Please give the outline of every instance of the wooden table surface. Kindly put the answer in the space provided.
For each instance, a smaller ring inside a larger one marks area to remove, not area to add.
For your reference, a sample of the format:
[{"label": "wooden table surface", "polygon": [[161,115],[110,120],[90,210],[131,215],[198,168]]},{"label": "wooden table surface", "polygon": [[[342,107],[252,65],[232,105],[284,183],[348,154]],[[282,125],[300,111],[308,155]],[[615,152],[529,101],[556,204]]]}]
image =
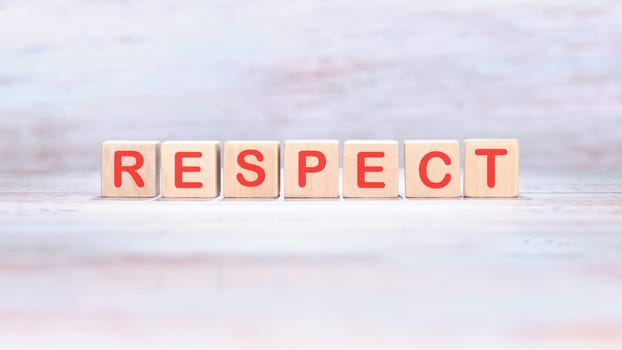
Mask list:
[{"label": "wooden table surface", "polygon": [[99,198],[99,173],[73,174],[0,176],[0,345],[3,349],[58,348],[188,348],[205,349],[377,348],[568,349],[619,349],[622,342],[622,185],[618,178],[583,176],[551,177],[522,174],[521,195],[518,199],[356,200],[116,200]]}]

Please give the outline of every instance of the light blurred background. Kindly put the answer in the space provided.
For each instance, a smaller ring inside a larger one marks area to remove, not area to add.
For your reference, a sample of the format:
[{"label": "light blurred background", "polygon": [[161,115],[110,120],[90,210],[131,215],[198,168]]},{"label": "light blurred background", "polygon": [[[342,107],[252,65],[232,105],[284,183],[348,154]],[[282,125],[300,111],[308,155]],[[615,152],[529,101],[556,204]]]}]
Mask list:
[{"label": "light blurred background", "polygon": [[[435,1],[413,0],[220,0],[0,0],[0,350],[11,349],[358,349],[622,349],[622,59],[622,0],[455,0]],[[318,138],[357,139],[461,139],[474,137],[517,137],[521,143],[521,196],[517,199],[266,201],[100,200],[100,142],[109,139],[274,139]]]},{"label": "light blurred background", "polygon": [[234,139],[355,138],[424,139],[430,138],[515,137],[521,140],[522,170],[544,173],[622,172],[622,1],[457,0],[436,2],[419,0],[234,1],[100,0],[0,0],[0,171],[5,173],[97,171],[99,166],[98,145],[105,139]]}]

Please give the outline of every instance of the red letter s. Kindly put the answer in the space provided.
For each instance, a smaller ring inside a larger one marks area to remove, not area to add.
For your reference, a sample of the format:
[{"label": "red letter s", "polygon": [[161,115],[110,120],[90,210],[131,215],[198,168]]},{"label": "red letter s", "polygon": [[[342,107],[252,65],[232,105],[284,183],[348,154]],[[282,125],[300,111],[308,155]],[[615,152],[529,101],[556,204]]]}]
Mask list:
[{"label": "red letter s", "polygon": [[239,183],[244,186],[251,187],[255,187],[260,185],[264,182],[265,178],[265,173],[264,169],[257,165],[246,162],[245,157],[249,155],[253,156],[261,163],[264,159],[263,154],[257,150],[251,149],[249,150],[245,150],[240,153],[237,158],[238,165],[242,168],[257,173],[257,179],[251,181],[247,181],[241,173],[238,173],[236,177]]}]

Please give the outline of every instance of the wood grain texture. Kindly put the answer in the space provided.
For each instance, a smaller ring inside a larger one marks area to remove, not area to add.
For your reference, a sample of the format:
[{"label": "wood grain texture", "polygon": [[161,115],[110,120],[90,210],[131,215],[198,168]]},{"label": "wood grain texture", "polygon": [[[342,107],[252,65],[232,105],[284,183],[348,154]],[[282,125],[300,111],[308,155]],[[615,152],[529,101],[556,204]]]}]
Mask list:
[{"label": "wood grain texture", "polygon": [[[181,198],[213,198],[218,196],[220,192],[220,176],[221,172],[220,163],[220,143],[217,141],[168,141],[161,144],[161,187],[162,197]],[[180,166],[182,166],[182,175],[179,180],[184,184],[191,183],[200,185],[200,187],[186,188],[179,188],[176,184],[177,181],[175,173],[176,165],[176,155],[179,152],[190,152],[196,154],[189,154],[180,160]],[[193,169],[183,169],[190,166]]]},{"label": "wood grain texture", "polygon": [[[159,173],[160,141],[107,141],[102,143],[101,148],[101,195],[104,197],[156,197],[159,193],[160,186]],[[119,185],[115,184],[115,157],[116,152],[138,152],[134,155],[130,154],[123,156],[119,155],[122,167],[128,167],[139,166],[135,171],[138,177],[135,179],[133,175],[134,171],[122,171]],[[140,185],[138,181],[144,182]]]},{"label": "wood grain texture", "polygon": [[[342,182],[343,190],[343,197],[350,198],[389,198],[398,196],[399,170],[398,145],[398,141],[370,140],[349,140],[344,143],[343,158],[343,178]],[[372,188],[365,188],[361,187],[362,183],[366,186],[379,186]]]},{"label": "wood grain texture", "polygon": [[[280,190],[280,143],[277,141],[229,141],[224,143],[223,168],[223,189],[224,197],[229,198],[274,198],[279,196]],[[240,160],[252,165],[253,170],[247,165],[242,169]],[[244,180],[249,182],[249,185],[244,185],[237,177],[242,176]],[[254,152],[252,154],[244,155],[240,158],[241,153],[248,151]],[[258,171],[262,172],[264,179],[261,181]],[[258,167],[262,169],[253,168]]]},{"label": "wood grain texture", "polygon": [[[519,181],[519,147],[518,140],[514,139],[472,139],[464,141],[464,173],[463,184],[465,197],[518,197]],[[502,154],[492,155],[487,154],[491,149],[495,152],[503,152]],[[494,169],[493,173],[490,169]]]},{"label": "wood grain texture", "polygon": [[267,201],[124,199],[99,199],[99,172],[85,173],[34,174],[18,177],[0,173],[0,346],[7,349],[170,349],[171,344],[183,344],[184,349],[204,349],[206,344],[224,349],[285,349],[300,348],[413,349],[413,344],[436,349],[618,349],[622,340],[621,269],[622,185],[619,178],[568,174],[562,177],[522,173],[520,197],[508,199],[408,199]]},{"label": "wood grain texture", "polygon": [[[339,171],[339,140],[292,140],[284,142],[284,166],[283,173],[284,197],[301,198],[335,198],[339,196],[339,184],[340,180]],[[299,165],[301,160],[300,153],[302,151],[321,152],[321,155],[310,154],[301,158],[306,162],[302,164],[307,171],[304,175],[304,186],[301,186],[299,179],[300,174],[299,169]],[[313,169],[320,166],[318,157],[323,157],[323,168],[317,170]]]},{"label": "wood grain texture", "polygon": [[[406,197],[432,198],[442,198],[459,197],[461,194],[460,147],[457,140],[408,140],[404,142],[404,160],[405,194]],[[435,156],[426,161],[424,171],[427,181],[443,186],[439,188],[432,188],[423,183],[420,171],[422,160],[431,152],[443,152],[441,156]],[[449,176],[447,184],[442,184],[448,174]],[[449,164],[446,164],[445,160],[449,160]],[[440,158],[447,157],[447,159]]]}]

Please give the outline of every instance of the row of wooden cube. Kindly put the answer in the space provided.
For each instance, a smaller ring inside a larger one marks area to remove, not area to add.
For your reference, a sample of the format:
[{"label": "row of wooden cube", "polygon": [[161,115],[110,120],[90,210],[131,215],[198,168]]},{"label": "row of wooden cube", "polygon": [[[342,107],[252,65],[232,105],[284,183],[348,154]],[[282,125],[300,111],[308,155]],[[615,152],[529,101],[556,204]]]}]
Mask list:
[{"label": "row of wooden cube", "polygon": [[[156,197],[161,183],[161,197],[180,198],[212,198],[220,195],[220,143],[216,141],[110,141],[102,143],[102,197]],[[280,143],[276,141],[231,141],[224,144],[222,188],[224,197],[235,198],[272,198],[280,196]],[[335,140],[302,140],[284,142],[284,197],[303,198],[334,198],[339,196],[339,142]],[[464,141],[464,167],[463,188],[465,197],[516,197],[518,193],[519,155],[518,141],[514,139],[473,139]],[[404,141],[405,197],[461,197],[460,157],[459,142],[455,140]],[[398,141],[345,141],[343,153],[343,197],[376,198],[398,197],[399,169]]]}]

